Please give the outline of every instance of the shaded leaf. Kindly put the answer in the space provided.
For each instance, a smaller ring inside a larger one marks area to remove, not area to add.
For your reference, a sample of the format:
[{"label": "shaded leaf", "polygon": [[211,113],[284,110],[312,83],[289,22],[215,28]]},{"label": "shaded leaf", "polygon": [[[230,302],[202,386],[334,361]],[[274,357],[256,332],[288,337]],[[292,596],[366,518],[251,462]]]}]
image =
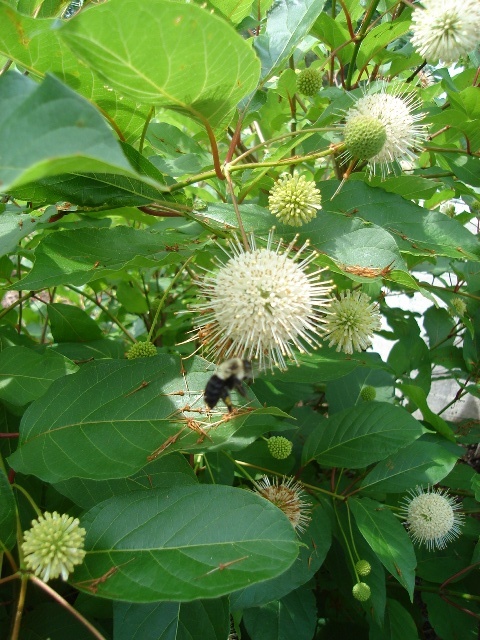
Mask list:
[{"label": "shaded leaf", "polygon": [[62,303],[49,303],[47,307],[50,326],[53,338],[57,342],[83,342],[102,338],[102,331],[96,322],[83,310],[75,306]]},{"label": "shaded leaf", "polygon": [[16,515],[17,515],[15,498],[9,481],[7,476],[2,468],[0,468],[0,547],[1,551],[6,550],[10,550],[15,546],[16,540],[16,530],[17,526]]}]

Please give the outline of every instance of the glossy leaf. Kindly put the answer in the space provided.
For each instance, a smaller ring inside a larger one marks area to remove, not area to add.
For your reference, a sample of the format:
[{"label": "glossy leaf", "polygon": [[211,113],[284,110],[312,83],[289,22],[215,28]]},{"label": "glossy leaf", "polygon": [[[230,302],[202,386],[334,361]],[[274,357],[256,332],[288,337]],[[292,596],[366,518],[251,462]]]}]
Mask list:
[{"label": "glossy leaf", "polygon": [[349,505],[358,527],[365,539],[384,566],[391,574],[407,591],[412,601],[413,598],[416,561],[415,553],[410,538],[402,525],[390,510],[383,505],[368,498],[356,499],[349,500]]},{"label": "glossy leaf", "polygon": [[73,582],[76,587],[99,596],[132,602],[155,602],[159,600],[174,600],[178,602],[217,597],[256,581],[268,579],[285,571],[298,555],[298,540],[288,518],[273,504],[251,492],[226,486],[204,485],[136,493],[116,497],[99,504],[83,516],[81,522],[87,531],[85,546],[87,553],[83,564],[76,568]]},{"label": "glossy leaf", "polygon": [[139,3],[132,0],[112,0],[106,4],[98,5],[80,15],[63,26],[60,33],[73,52],[84,60],[114,88],[140,102],[177,110],[213,128],[218,128],[228,123],[238,102],[255,88],[259,71],[259,63],[250,47],[231,27],[218,17],[193,4],[186,4],[164,0],[151,0],[147,3]]},{"label": "glossy leaf", "polygon": [[164,602],[149,604],[139,604],[116,602],[114,606],[114,628],[115,640],[206,640],[226,640],[230,627],[228,598],[199,600],[184,603],[176,602]]},{"label": "glossy leaf", "polygon": [[326,420],[322,426],[310,435],[305,444],[303,455],[304,463],[312,459],[317,460],[321,466],[361,468],[379,460],[418,439],[423,431],[422,426],[405,409],[385,403],[371,402],[340,412]]},{"label": "glossy leaf", "polygon": [[128,477],[143,468],[148,461],[180,450],[196,452],[243,448],[269,429],[268,413],[284,414],[274,409],[241,412],[233,418],[226,420],[224,413],[216,412],[209,417],[204,414],[203,390],[211,374],[210,365],[202,359],[195,358],[182,363],[179,358],[163,354],[154,357],[112,361],[104,360],[83,365],[79,372],[60,381],[23,415],[20,445],[9,461],[14,470],[35,475],[50,482],[57,482],[74,477],[97,480]]}]

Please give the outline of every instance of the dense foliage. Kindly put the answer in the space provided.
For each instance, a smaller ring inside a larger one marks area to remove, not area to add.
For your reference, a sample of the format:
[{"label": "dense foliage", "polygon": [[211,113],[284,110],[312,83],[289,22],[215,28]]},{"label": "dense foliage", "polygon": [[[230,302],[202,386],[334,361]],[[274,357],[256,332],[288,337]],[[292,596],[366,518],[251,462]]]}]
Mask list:
[{"label": "dense foliage", "polygon": [[[204,4],[170,0],[115,0],[67,3],[60,0],[1,0],[0,5],[0,281],[3,296],[0,314],[0,447],[1,636],[14,638],[215,639],[271,640],[358,639],[475,638],[480,615],[478,481],[480,322],[480,168],[478,8],[472,0],[423,5],[397,0],[212,0]],[[253,381],[231,378],[230,408],[220,398],[231,369],[220,368],[209,389],[220,401],[207,407],[202,393],[218,366],[234,357],[253,363]],[[444,23],[426,13],[441,5],[463,20],[455,46],[435,40]],[[442,380],[442,405],[434,411],[432,392]],[[383,359],[370,346],[386,339]]]}]

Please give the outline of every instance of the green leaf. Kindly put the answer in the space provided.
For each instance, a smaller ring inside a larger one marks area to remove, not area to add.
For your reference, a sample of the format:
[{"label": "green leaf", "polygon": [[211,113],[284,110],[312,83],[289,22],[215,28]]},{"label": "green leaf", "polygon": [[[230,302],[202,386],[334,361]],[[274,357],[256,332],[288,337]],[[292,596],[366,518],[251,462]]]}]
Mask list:
[{"label": "green leaf", "polygon": [[243,448],[272,427],[268,414],[286,415],[275,408],[241,411],[234,418],[225,420],[225,414],[216,412],[207,417],[203,399],[203,391],[212,371],[209,363],[197,357],[183,363],[176,357],[160,354],[154,357],[115,361],[104,360],[83,365],[78,373],[61,380],[24,414],[21,426],[20,446],[10,459],[14,470],[36,475],[49,482],[57,482],[75,477],[99,480],[128,477],[143,468],[149,460],[178,451],[200,452]]},{"label": "green leaf", "polygon": [[221,598],[182,603],[178,602],[164,602],[148,604],[138,604],[118,602],[114,602],[114,634],[115,640],[226,640],[230,627],[228,598]]},{"label": "green leaf", "polygon": [[[57,30],[53,28],[59,22],[55,19],[36,19],[17,13],[6,2],[0,2],[0,53],[13,60],[21,67],[25,68],[32,75],[38,78],[43,78],[47,72],[53,74],[60,80],[95,104],[114,121],[116,127],[127,141],[134,141],[140,136],[148,111],[148,107],[141,105],[127,96],[119,95],[85,65],[79,63],[78,59],[61,39]],[[24,15],[31,12],[23,11]],[[37,7],[33,6],[32,12]]]},{"label": "green leaf", "polygon": [[102,331],[96,322],[83,310],[75,306],[62,303],[51,303],[47,305],[49,322],[53,338],[55,342],[82,342],[100,339],[103,337]]},{"label": "green leaf", "polygon": [[367,542],[385,567],[391,574],[407,591],[411,600],[413,600],[416,560],[414,549],[410,539],[402,524],[398,521],[390,510],[383,505],[368,498],[357,499],[353,498],[348,502],[358,527]]},{"label": "green leaf", "polygon": [[14,73],[8,73],[0,78],[0,179],[3,191],[50,176],[77,171],[120,173],[124,175],[135,175],[112,132],[96,109],[91,104],[50,75],[39,85],[27,77]]},{"label": "green leaf", "polygon": [[400,384],[398,386],[409,399],[412,400],[422,413],[424,419],[441,435],[453,442],[456,441],[455,436],[453,431],[441,417],[431,411],[427,403],[427,398],[424,390],[416,385]]},{"label": "green leaf", "polygon": [[209,4],[213,6],[235,25],[241,22],[246,17],[249,15],[252,7],[252,0],[209,0]]},{"label": "green leaf", "polygon": [[265,32],[254,39],[254,47],[261,61],[261,76],[264,81],[283,65],[310,30],[323,8],[324,0],[298,0],[294,2],[286,0],[277,0],[268,14]]},{"label": "green leaf", "polygon": [[132,97],[140,102],[177,110],[216,130],[228,124],[239,101],[256,88],[259,72],[259,63],[250,46],[226,22],[198,6],[165,0],[151,0],[147,3],[139,3],[133,0],[113,0],[93,7],[62,26],[60,33],[74,53],[83,59],[112,86],[123,94]]},{"label": "green leaf", "polygon": [[147,266],[158,267],[163,264],[169,264],[179,262],[185,259],[180,253],[166,250],[169,240],[169,233],[152,230],[137,230],[130,227],[119,226],[112,229],[98,228],[84,228],[52,233],[45,236],[36,249],[34,266],[24,279],[16,283],[13,288],[35,290],[61,284],[81,285],[101,277],[105,277],[122,269],[137,266]]},{"label": "green leaf", "polygon": [[423,431],[422,426],[405,409],[385,403],[371,402],[338,413],[326,420],[320,429],[315,430],[306,441],[303,453],[303,465],[314,458],[321,466],[334,467],[361,468],[378,461],[419,438]]},{"label": "green leaf", "polygon": [[[68,637],[77,640],[91,640],[92,636],[91,631],[84,626],[81,622],[62,606],[52,602],[38,602],[33,609],[29,608],[24,614],[22,619],[21,636],[22,640],[39,640],[39,630],[41,629],[41,635],[50,640],[64,640]],[[98,622],[95,625],[98,631]]]},{"label": "green leaf", "polygon": [[419,439],[396,453],[379,462],[361,483],[362,492],[371,492],[399,493],[418,485],[435,485],[448,475],[453,468],[458,458],[463,454],[459,451],[456,455],[440,443]]},{"label": "green leaf", "polygon": [[331,545],[332,534],[329,516],[320,504],[314,509],[307,529],[300,537],[301,544],[299,556],[289,569],[279,576],[256,585],[249,586],[242,590],[230,594],[230,606],[232,611],[237,611],[247,609],[251,607],[263,605],[273,600],[280,600],[289,593],[306,583],[314,576],[323,563]]},{"label": "green leaf", "polygon": [[362,39],[357,59],[357,67],[360,69],[368,64],[371,59],[379,55],[381,60],[388,44],[395,40],[399,37],[405,35],[410,29],[410,19],[397,19],[394,21],[384,22],[369,30],[364,38]]},{"label": "green leaf", "polygon": [[20,240],[25,237],[34,232],[39,224],[47,221],[52,212],[47,212],[43,215],[33,217],[32,215],[23,213],[17,213],[13,211],[4,211],[0,217],[0,257],[17,249]]},{"label": "green leaf", "polygon": [[326,390],[326,397],[329,409],[329,416],[351,407],[365,403],[361,395],[362,389],[368,386],[373,387],[376,393],[375,401],[392,403],[394,396],[394,385],[395,379],[389,372],[377,369],[370,369],[366,367],[359,368],[337,380],[328,382]]},{"label": "green leaf", "polygon": [[41,354],[23,346],[13,346],[3,349],[0,353],[0,399],[18,407],[22,407],[44,395],[54,380],[67,376],[75,372],[78,368],[67,359],[51,350],[47,350]]},{"label": "green leaf", "polygon": [[17,525],[16,518],[17,514],[15,498],[9,481],[7,476],[2,468],[0,468],[0,551],[6,550],[10,551],[16,544],[16,531]]},{"label": "green leaf", "polygon": [[314,594],[308,587],[302,587],[285,596],[282,600],[275,600],[261,607],[246,610],[242,618],[251,640],[283,640],[295,638],[297,640],[311,640],[317,624],[317,612]]},{"label": "green leaf", "polygon": [[285,571],[298,555],[298,542],[294,530],[286,516],[269,501],[243,489],[214,485],[202,485],[141,492],[118,496],[101,503],[83,516],[81,522],[87,531],[85,546],[87,553],[83,564],[75,569],[73,586],[99,596],[132,602],[154,602],[161,600],[189,601],[201,598],[215,598],[252,583],[273,577]]},{"label": "green leaf", "polygon": [[369,640],[419,640],[417,628],[413,619],[409,612],[397,601],[389,598],[387,602],[383,627],[381,628],[374,624],[370,628]]},{"label": "green leaf", "polygon": [[454,640],[475,640],[478,636],[478,619],[461,611],[465,607],[462,599],[449,594],[449,599],[457,604],[458,608],[454,606],[449,606],[447,616],[445,609],[445,601],[439,594],[433,593],[422,593],[422,600],[427,607],[429,624],[430,622],[438,637]]},{"label": "green leaf", "polygon": [[198,481],[192,468],[188,463],[184,456],[179,453],[173,453],[148,463],[145,467],[132,476],[124,479],[115,479],[99,481],[79,478],[70,478],[54,484],[55,489],[81,507],[85,509],[90,509],[99,503],[112,497],[136,491],[148,491],[154,489],[196,484]]}]

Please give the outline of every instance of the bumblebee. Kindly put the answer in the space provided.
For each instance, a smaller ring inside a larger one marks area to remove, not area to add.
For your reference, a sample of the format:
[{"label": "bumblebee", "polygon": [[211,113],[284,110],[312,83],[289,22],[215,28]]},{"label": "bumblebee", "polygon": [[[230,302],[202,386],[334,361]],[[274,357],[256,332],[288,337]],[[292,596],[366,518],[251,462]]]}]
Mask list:
[{"label": "bumblebee", "polygon": [[228,409],[229,413],[233,411],[233,405],[230,396],[230,391],[234,389],[246,398],[246,393],[242,383],[244,379],[251,378],[252,368],[250,361],[237,358],[233,358],[223,362],[218,366],[216,371],[211,377],[207,383],[204,393],[204,399],[208,409],[213,409],[221,398],[223,400]]}]

